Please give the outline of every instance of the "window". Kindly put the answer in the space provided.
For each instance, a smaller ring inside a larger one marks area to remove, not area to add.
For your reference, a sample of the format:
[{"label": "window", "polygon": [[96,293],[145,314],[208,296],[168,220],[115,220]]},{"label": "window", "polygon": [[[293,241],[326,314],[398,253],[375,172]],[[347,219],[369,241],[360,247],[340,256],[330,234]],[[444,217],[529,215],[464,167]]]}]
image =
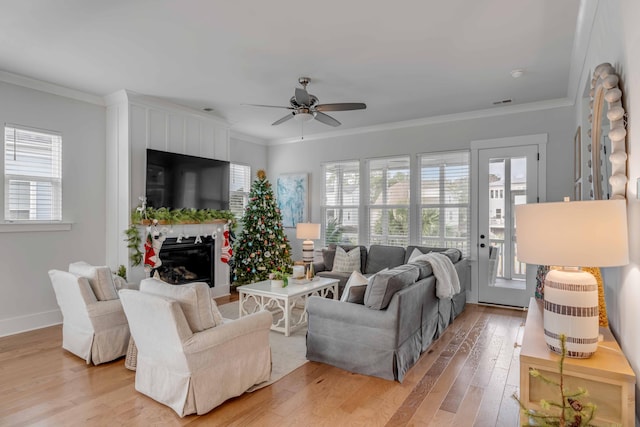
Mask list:
[{"label": "window", "polygon": [[369,225],[369,244],[380,244],[400,246],[409,245],[410,178],[410,160],[408,156],[391,158],[373,159],[368,161],[369,179],[369,194],[368,203]]},{"label": "window", "polygon": [[419,225],[421,245],[436,247],[451,247],[460,249],[465,256],[469,255],[470,234],[469,169],[469,152],[455,152],[436,153],[420,155],[420,162],[421,167],[420,186],[421,198],[419,208],[420,212]]},{"label": "window", "polygon": [[344,243],[357,244],[359,228],[360,182],[359,161],[354,161],[328,163],[323,165],[324,197],[322,209],[324,236],[325,245],[332,243]]},{"label": "window", "polygon": [[248,198],[251,185],[251,169],[249,165],[233,164],[230,165],[230,202],[229,209],[237,219],[241,219],[244,214],[245,209],[248,203]]},{"label": "window", "polygon": [[38,130],[15,126],[5,125],[4,161],[4,176],[5,180],[4,195],[4,220],[9,221],[62,221],[62,136],[58,133]]}]

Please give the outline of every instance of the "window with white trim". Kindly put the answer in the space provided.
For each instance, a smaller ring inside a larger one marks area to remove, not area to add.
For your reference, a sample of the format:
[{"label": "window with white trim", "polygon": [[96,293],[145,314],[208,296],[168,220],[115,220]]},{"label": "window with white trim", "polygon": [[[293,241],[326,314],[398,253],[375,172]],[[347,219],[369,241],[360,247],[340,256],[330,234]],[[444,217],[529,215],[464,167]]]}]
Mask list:
[{"label": "window with white trim", "polygon": [[322,208],[322,227],[324,231],[324,244],[337,243],[343,243],[358,244],[360,192],[360,170],[359,161],[339,162],[323,164],[323,176],[324,192]]},{"label": "window with white trim", "polygon": [[12,125],[5,125],[4,162],[4,221],[62,221],[62,137],[60,133],[33,129]]},{"label": "window with white trim", "polygon": [[465,256],[469,256],[470,234],[470,163],[468,150],[452,152],[432,153],[419,156],[419,162],[421,167],[420,180],[420,213],[419,222],[420,244],[425,246],[459,248]]},{"label": "window with white trim", "polygon": [[229,208],[236,218],[240,219],[243,217],[245,209],[248,204],[248,200],[251,184],[251,167],[247,165],[237,164],[231,163],[230,168],[230,203]]},{"label": "window with white trim", "polygon": [[399,246],[405,246],[409,244],[409,218],[411,193],[410,182],[410,156],[375,159],[368,160],[369,188],[368,208],[369,230],[369,244],[379,244]]}]

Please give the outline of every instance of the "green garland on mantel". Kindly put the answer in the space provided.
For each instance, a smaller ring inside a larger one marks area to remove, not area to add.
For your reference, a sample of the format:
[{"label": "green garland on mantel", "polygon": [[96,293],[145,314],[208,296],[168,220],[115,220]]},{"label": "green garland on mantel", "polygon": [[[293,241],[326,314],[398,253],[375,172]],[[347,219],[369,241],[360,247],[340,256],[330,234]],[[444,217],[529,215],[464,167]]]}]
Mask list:
[{"label": "green garland on mantel", "polygon": [[232,212],[225,210],[203,209],[191,209],[187,208],[181,209],[156,208],[148,207],[144,209],[139,207],[131,211],[131,226],[123,232],[126,236],[125,240],[130,251],[130,259],[133,266],[137,266],[142,262],[143,254],[140,248],[142,241],[139,226],[144,225],[150,225],[155,223],[161,225],[192,224],[202,224],[222,222],[228,222],[231,229],[235,228],[237,224],[237,220]]}]

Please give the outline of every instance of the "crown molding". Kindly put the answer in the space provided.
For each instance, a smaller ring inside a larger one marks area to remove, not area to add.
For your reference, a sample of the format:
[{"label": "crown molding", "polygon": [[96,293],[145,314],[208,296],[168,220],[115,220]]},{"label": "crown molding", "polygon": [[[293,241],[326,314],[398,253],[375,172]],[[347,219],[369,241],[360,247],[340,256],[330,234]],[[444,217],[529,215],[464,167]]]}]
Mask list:
[{"label": "crown molding", "polygon": [[193,108],[178,104],[166,99],[138,93],[127,89],[123,89],[109,95],[105,96],[105,100],[109,106],[109,102],[121,102],[124,100],[132,104],[150,108],[155,108],[165,110],[166,112],[190,116],[213,122],[228,129],[231,125],[225,119]]},{"label": "crown molding", "polygon": [[303,139],[299,137],[282,139],[274,139],[268,141],[268,145],[278,145],[294,143],[312,140],[318,140],[337,137],[360,134],[385,131],[438,124],[467,120],[471,120],[513,114],[573,106],[575,102],[568,98],[559,98],[559,99],[529,103],[510,106],[503,106],[494,108],[423,118],[382,124],[315,134],[305,136]]},{"label": "crown molding", "polygon": [[242,133],[232,129],[230,131],[230,138],[231,138],[254,144],[267,146],[268,145],[269,145],[267,140],[253,136]]},{"label": "crown molding", "polygon": [[47,82],[16,74],[0,70],[0,81],[7,83],[32,89],[76,100],[93,104],[104,107],[105,105],[103,98],[99,96]]}]

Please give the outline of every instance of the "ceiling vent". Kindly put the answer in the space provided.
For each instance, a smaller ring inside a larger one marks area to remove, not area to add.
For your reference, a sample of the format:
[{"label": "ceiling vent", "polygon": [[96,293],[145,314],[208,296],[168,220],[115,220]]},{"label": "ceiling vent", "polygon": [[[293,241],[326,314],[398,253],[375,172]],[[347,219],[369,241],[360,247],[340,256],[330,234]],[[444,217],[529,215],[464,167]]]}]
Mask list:
[{"label": "ceiling vent", "polygon": [[512,103],[512,100],[510,99],[504,99],[506,100],[502,100],[493,102],[493,105],[500,105]]}]

